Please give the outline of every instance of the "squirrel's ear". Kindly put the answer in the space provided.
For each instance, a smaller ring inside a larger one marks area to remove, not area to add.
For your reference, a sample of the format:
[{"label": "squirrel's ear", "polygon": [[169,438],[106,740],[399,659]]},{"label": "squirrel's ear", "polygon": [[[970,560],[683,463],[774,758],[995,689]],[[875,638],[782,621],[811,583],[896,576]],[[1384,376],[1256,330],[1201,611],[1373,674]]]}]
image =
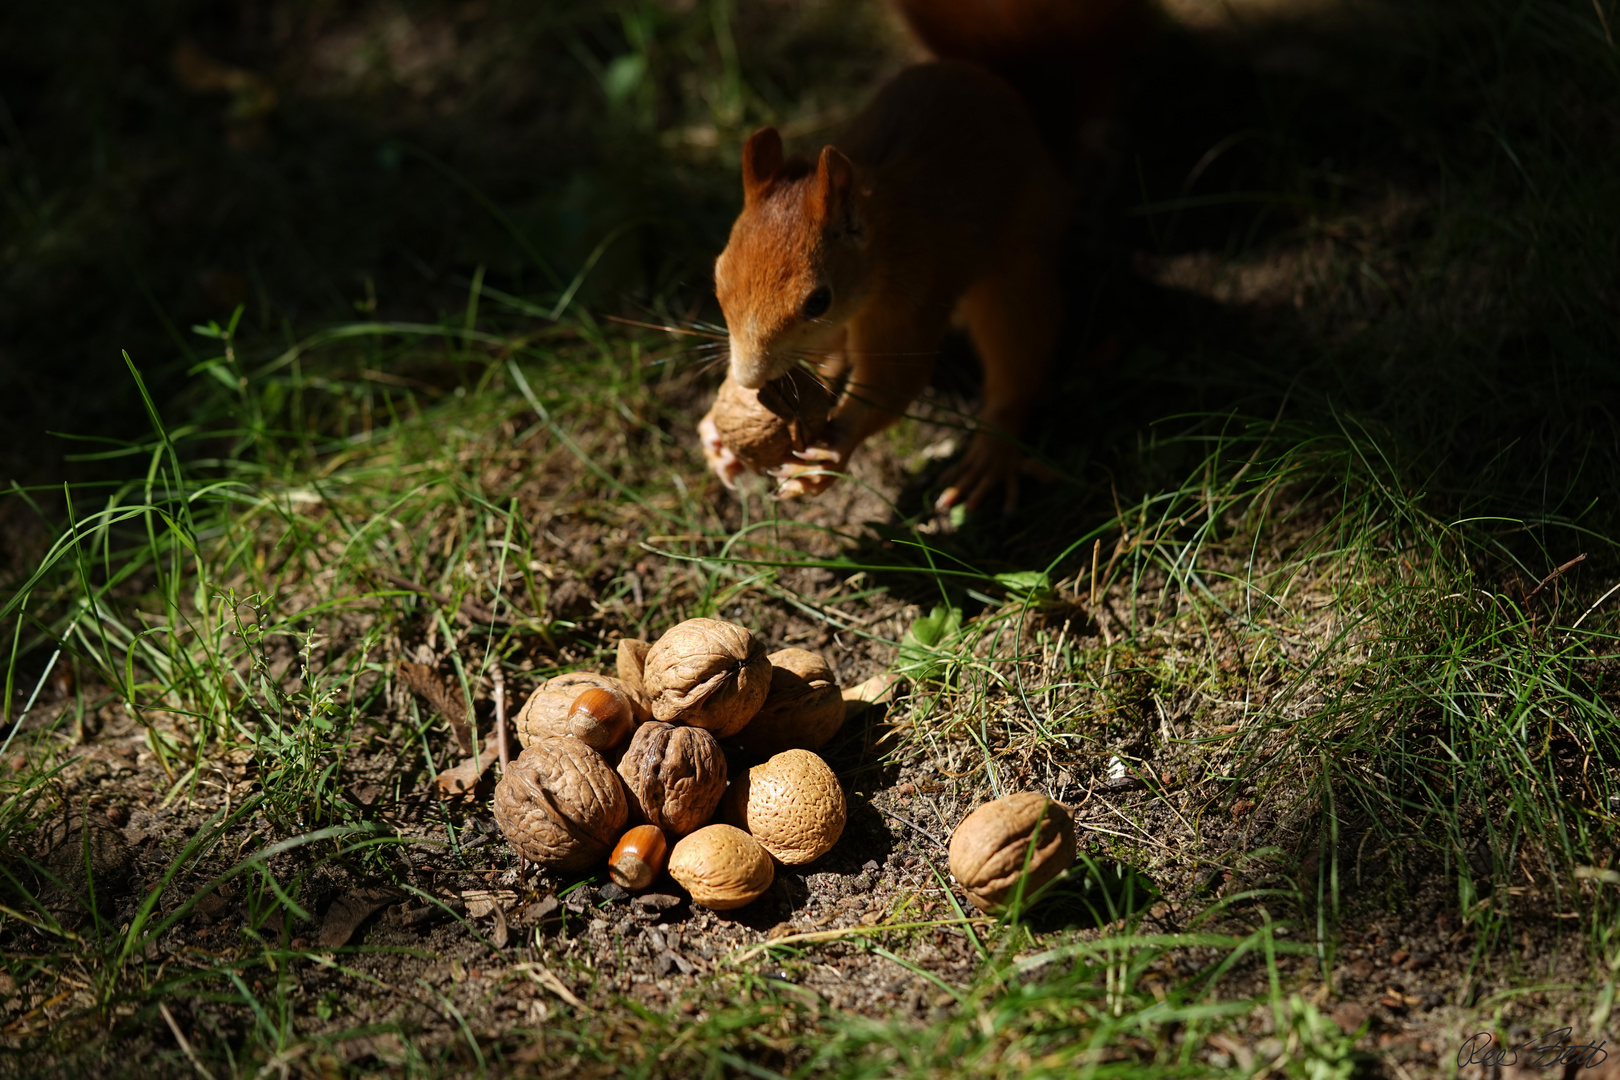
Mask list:
[{"label": "squirrel's ear", "polygon": [[821,151],[811,195],[818,202],[823,221],[831,223],[851,223],[855,217],[853,199],[855,182],[854,167],[848,157],[829,144]]},{"label": "squirrel's ear", "polygon": [[775,177],[783,163],[782,141],[775,127],[765,127],[753,133],[744,144],[742,155],[742,168],[745,203],[752,203],[760,193]]}]

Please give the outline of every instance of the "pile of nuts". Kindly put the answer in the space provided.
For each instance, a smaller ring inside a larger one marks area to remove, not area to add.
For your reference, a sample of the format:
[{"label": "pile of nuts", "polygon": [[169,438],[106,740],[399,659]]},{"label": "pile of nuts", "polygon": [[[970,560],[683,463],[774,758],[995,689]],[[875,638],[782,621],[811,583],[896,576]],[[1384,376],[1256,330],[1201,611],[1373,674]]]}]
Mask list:
[{"label": "pile of nuts", "polygon": [[[655,642],[619,641],[616,677],[574,672],[550,680],[534,691],[514,720],[525,749],[507,768],[494,792],[494,817],[509,842],[523,857],[553,870],[582,873],[607,861],[611,880],[630,891],[650,888],[664,868],[700,904],[717,911],[741,907],[760,897],[773,882],[775,864],[808,864],[832,848],[846,825],[846,801],[833,771],[816,753],[843,723],[845,703],[832,672],[821,656],[796,648],[769,654],[747,628],[701,617],[676,625]],[[721,739],[730,739],[751,757],[765,759],[729,784]]]}]

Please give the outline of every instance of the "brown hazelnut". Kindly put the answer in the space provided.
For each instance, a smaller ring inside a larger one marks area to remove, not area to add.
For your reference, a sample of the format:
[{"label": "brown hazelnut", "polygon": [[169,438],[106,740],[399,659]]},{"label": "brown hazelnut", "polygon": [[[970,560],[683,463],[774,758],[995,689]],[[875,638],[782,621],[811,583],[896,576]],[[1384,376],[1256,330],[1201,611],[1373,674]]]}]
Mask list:
[{"label": "brown hazelnut", "polygon": [[710,819],[725,793],[727,777],[726,760],[713,734],[701,728],[677,726],[655,721],[639,726],[617,768],[634,803],[648,822],[679,836],[695,831]]},{"label": "brown hazelnut", "polygon": [[966,817],[953,833],[949,846],[949,869],[975,906],[988,913],[998,912],[1012,897],[1021,879],[1024,898],[1032,897],[1036,891],[1072,865],[1077,847],[1072,819],[1066,807],[1037,792],[1021,792],[983,804]]},{"label": "brown hazelnut", "polygon": [[787,374],[770,382],[759,392],[743,388],[728,377],[721,386],[709,415],[720,441],[748,468],[759,474],[793,459],[793,451],[802,451],[820,439],[825,432],[834,400],[833,394],[810,371],[796,367]]},{"label": "brown hazelnut", "polygon": [[600,862],[626,826],[629,803],[618,775],[596,751],[574,737],[541,738],[527,747],[508,767],[494,790],[493,808],[496,821],[509,842],[521,855],[543,866],[562,871],[580,871]]},{"label": "brown hazelnut", "polygon": [[615,846],[609,858],[609,875],[613,882],[626,890],[639,891],[646,890],[663,870],[668,852],[667,842],[663,831],[653,825],[645,824],[628,829]]},{"label": "brown hazelnut", "polygon": [[759,711],[737,737],[744,751],[759,757],[767,757],[789,749],[817,750],[836,734],[844,722],[846,707],[834,675],[822,656],[804,649],[789,648],[767,655],[772,666],[770,689]]},{"label": "brown hazelnut", "polygon": [[626,694],[633,711],[634,723],[639,724],[652,718],[645,692],[639,688],[630,686],[613,677],[582,671],[577,671],[556,676],[544,683],[540,689],[550,692],[567,693],[572,699],[589,687],[598,687],[616,689]]},{"label": "brown hazelnut", "polygon": [[639,639],[623,638],[618,642],[616,657],[616,673],[619,681],[646,700],[647,697],[643,681],[643,672],[646,655],[651,646],[650,642]]},{"label": "brown hazelnut", "polygon": [[734,734],[749,722],[762,704],[770,686],[770,665],[763,646],[748,630],[735,624],[699,617],[676,625],[650,646],[642,675],[655,720],[671,723],[682,723],[708,729],[720,738]]},{"label": "brown hazelnut", "polygon": [[672,877],[687,890],[695,902],[713,910],[728,910],[741,907],[760,897],[774,881],[774,867],[770,858],[753,837],[739,829],[722,823],[704,827],[678,841],[671,852],[668,869]]},{"label": "brown hazelnut", "polygon": [[847,817],[846,799],[834,773],[819,756],[802,748],[780,753],[751,769],[734,783],[726,799],[726,820],[747,830],[772,857],[785,864],[808,864],[830,850],[841,836]]},{"label": "brown hazelnut", "polygon": [[514,724],[525,746],[541,738],[571,736],[606,754],[623,745],[633,727],[633,710],[627,695],[618,688],[592,685],[571,698],[566,692],[556,692],[540,689],[533,693],[515,718]]}]

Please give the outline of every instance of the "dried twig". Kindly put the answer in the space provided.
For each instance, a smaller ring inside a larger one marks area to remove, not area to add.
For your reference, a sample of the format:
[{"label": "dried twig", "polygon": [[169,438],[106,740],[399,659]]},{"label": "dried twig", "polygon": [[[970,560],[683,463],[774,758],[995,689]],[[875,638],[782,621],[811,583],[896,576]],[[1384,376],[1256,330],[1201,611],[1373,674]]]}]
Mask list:
[{"label": "dried twig", "polygon": [[1557,580],[1566,572],[1587,558],[1586,553],[1582,553],[1558,567],[1541,580],[1539,584],[1524,597],[1526,603],[1537,595],[1549,584]]},{"label": "dried twig", "polygon": [[495,737],[502,776],[504,776],[510,761],[508,734],[506,692],[503,669],[497,656],[492,661],[490,672],[493,685],[493,697],[495,713]]},{"label": "dried twig", "polygon": [[205,1080],[214,1080],[213,1075],[203,1065],[188,1041],[184,1036],[165,1003],[159,1002],[159,1009],[178,1045],[201,1077]]}]

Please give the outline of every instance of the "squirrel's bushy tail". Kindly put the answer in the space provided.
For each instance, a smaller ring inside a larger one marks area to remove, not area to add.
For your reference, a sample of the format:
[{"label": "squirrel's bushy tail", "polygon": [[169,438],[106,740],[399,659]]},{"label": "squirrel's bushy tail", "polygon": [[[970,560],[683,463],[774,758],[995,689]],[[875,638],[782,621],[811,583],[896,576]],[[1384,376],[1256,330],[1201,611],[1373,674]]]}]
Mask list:
[{"label": "squirrel's bushy tail", "polygon": [[919,40],[937,57],[968,62],[987,68],[1013,85],[1024,98],[1042,131],[1062,161],[1071,161],[1086,139],[1088,127],[1105,118],[1122,68],[1146,35],[1150,20],[1146,0],[890,0]]}]

